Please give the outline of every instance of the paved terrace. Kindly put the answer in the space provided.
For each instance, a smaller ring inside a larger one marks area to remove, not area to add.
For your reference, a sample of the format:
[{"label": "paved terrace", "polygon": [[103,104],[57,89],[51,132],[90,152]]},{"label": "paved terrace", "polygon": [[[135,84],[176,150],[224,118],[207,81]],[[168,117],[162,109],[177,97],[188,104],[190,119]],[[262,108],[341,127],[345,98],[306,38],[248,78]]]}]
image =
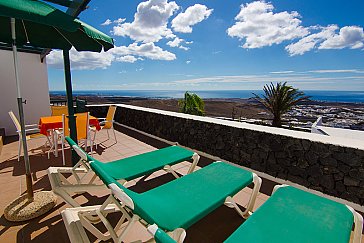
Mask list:
[{"label": "paved terrace", "polygon": [[[23,161],[17,162],[17,154],[18,144],[16,138],[7,138],[0,160],[0,242],[70,242],[60,213],[68,206],[59,198],[57,204],[52,211],[45,215],[30,221],[22,223],[10,223],[4,218],[3,213],[5,206],[11,201],[25,192],[26,188],[25,182]],[[97,134],[98,149],[94,152],[93,157],[105,162],[123,158],[150,151],[167,146],[167,144],[123,128],[117,134],[118,144],[107,139],[106,131],[102,131]],[[233,209],[223,206],[187,230],[187,237],[185,242],[222,242],[244,221]],[[35,191],[51,189],[46,171],[49,166],[62,166],[61,157],[55,158],[52,154],[49,160],[42,147],[46,140],[41,138],[29,142],[30,159]],[[128,184],[131,189],[140,192],[145,191],[174,179],[173,175],[158,171],[149,176],[133,180]],[[84,205],[97,205],[103,202],[108,194],[108,190],[104,189],[93,195],[87,193],[77,196],[76,200]],[[133,242],[141,239],[143,242],[148,241],[151,237],[141,225],[136,225],[128,235],[127,242]],[[271,193],[274,183],[263,179],[263,184],[255,205],[255,210],[266,201]],[[242,208],[247,204],[251,190],[247,188],[236,195],[235,199]],[[175,170],[181,174],[186,174],[189,164],[185,162],[174,166]],[[213,161],[202,156],[199,165],[204,166]],[[67,152],[67,166],[71,166],[69,150]]]}]

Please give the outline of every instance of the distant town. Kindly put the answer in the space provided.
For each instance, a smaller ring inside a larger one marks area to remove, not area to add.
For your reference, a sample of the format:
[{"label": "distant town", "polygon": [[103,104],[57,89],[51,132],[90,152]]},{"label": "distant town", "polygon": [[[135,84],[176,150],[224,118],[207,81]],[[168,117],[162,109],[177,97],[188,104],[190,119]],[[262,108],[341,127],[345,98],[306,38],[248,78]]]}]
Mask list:
[{"label": "distant town", "polygon": [[290,122],[288,123],[295,126],[304,127],[311,127],[312,121],[317,119],[319,116],[323,116],[323,121],[326,126],[342,128],[347,128],[351,129],[364,130],[364,107],[352,107],[348,108],[343,106],[339,107],[333,107],[325,105],[297,105],[293,110],[289,111],[285,117],[289,117]]}]

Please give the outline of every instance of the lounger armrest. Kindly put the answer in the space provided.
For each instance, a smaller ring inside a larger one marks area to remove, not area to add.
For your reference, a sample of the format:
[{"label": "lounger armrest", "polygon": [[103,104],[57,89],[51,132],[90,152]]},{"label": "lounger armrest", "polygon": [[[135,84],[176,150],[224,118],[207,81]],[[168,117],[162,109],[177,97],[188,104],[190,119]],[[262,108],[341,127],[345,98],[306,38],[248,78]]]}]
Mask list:
[{"label": "lounger armrest", "polygon": [[134,209],[134,203],[132,199],[124,192],[114,183],[112,183],[107,186],[111,189],[111,190],[114,196],[124,204],[130,208],[130,209]]},{"label": "lounger armrest", "polygon": [[173,239],[166,233],[163,230],[159,229],[157,225],[156,224],[152,224],[154,225],[151,225],[147,228],[149,233],[153,235],[153,236],[156,241],[156,243],[175,243],[177,242]]}]

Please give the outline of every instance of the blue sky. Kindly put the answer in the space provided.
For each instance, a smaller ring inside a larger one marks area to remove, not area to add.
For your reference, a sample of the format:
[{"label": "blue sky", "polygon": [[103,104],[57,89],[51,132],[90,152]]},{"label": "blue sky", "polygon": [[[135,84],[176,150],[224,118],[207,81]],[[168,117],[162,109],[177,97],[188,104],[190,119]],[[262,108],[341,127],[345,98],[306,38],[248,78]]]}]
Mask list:
[{"label": "blue sky", "polygon": [[[116,47],[106,52],[99,53],[77,52],[71,49],[72,77],[75,90],[253,90],[260,89],[268,82],[286,81],[294,86],[304,90],[364,90],[364,21],[362,17],[364,9],[364,0],[344,1],[283,0],[275,1],[197,1],[187,0],[181,1],[151,0],[147,1],[93,0],[86,11],[80,15],[80,19],[90,24],[114,38]],[[50,90],[64,90],[64,80],[61,55],[60,51],[53,51],[47,58]]]}]

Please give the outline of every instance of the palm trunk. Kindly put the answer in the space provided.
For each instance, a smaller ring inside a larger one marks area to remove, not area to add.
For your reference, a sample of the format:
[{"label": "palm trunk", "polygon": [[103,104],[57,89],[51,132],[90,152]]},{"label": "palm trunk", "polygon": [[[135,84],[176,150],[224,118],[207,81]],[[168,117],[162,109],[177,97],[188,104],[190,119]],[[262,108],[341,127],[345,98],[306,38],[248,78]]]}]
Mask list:
[{"label": "palm trunk", "polygon": [[272,124],[274,127],[281,127],[282,125],[281,120],[281,116],[279,115],[274,115],[273,121]]}]

